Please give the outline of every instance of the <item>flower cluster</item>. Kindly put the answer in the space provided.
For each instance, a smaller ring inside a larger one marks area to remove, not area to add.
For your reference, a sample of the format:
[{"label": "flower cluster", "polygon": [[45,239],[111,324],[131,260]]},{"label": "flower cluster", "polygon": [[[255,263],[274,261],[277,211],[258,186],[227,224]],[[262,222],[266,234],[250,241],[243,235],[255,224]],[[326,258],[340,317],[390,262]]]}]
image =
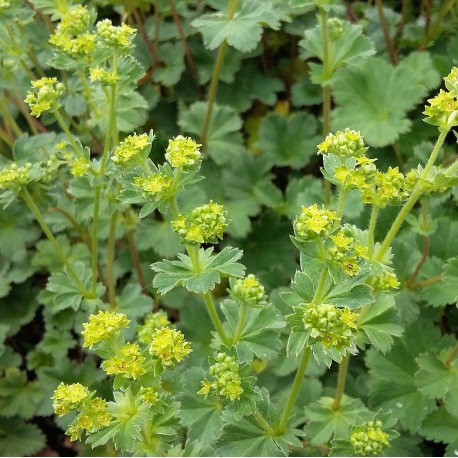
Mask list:
[{"label": "flower cluster", "polygon": [[110,86],[115,85],[119,81],[119,77],[118,73],[108,70],[103,69],[100,67],[96,67],[90,69],[89,77],[91,82],[98,81],[103,85]]},{"label": "flower cluster", "polygon": [[382,456],[382,452],[389,447],[388,434],[382,431],[382,423],[379,419],[374,421],[368,421],[353,428],[349,441],[354,451],[357,456]]},{"label": "flower cluster", "polygon": [[356,331],[357,327],[356,322],[358,318],[357,314],[352,312],[348,307],[341,309],[333,305],[327,304],[305,304],[303,319],[304,327],[309,336],[309,344],[321,343],[326,349],[334,348],[341,352],[354,348],[354,341],[356,338]]},{"label": "flower cluster", "polygon": [[87,31],[91,22],[91,15],[85,6],[79,5],[68,10],[56,28],[55,33],[51,35],[49,42],[65,53],[74,56],[89,56],[94,52],[96,44],[96,39],[95,35]]},{"label": "flower cluster", "polygon": [[355,241],[353,237],[346,234],[345,230],[341,228],[338,232],[330,236],[333,244],[327,251],[332,262],[336,265],[342,268],[345,273],[351,276],[355,275],[360,271],[359,262],[362,258],[367,258],[367,247],[366,247]]},{"label": "flower cluster", "polygon": [[135,343],[125,343],[119,350],[119,354],[106,360],[102,365],[102,367],[108,375],[122,375],[127,378],[136,379],[147,372],[143,366],[145,359],[141,354],[139,345]]},{"label": "flower cluster", "polygon": [[172,221],[172,227],[180,236],[183,243],[188,244],[217,243],[218,239],[222,239],[227,226],[225,215],[222,205],[210,201],[209,203],[183,214],[180,214],[176,220]]},{"label": "flower cluster", "polygon": [[125,164],[134,160],[137,159],[138,155],[145,151],[148,146],[151,145],[151,141],[147,134],[140,134],[142,135],[133,134],[125,138],[115,149],[112,158],[113,161],[119,164]]},{"label": "flower cluster", "polygon": [[190,138],[180,135],[169,141],[165,156],[166,159],[173,168],[181,168],[184,170],[194,169],[198,168],[201,162],[201,154],[199,149],[201,145]]},{"label": "flower cluster", "polygon": [[320,154],[333,154],[343,158],[357,158],[365,154],[368,148],[366,147],[360,132],[348,129],[347,128],[344,132],[338,131],[334,134],[328,134],[324,141],[317,146]]},{"label": "flower cluster", "polygon": [[423,112],[427,117],[424,121],[430,124],[438,126],[439,128],[448,129],[454,126],[458,125],[458,101],[454,90],[451,92],[440,90],[439,94],[433,98],[428,99],[429,106],[425,106],[425,111]]},{"label": "flower cluster", "polygon": [[170,325],[170,321],[169,321],[165,312],[161,310],[155,313],[149,314],[145,319],[144,324],[137,327],[137,338],[139,342],[146,344],[150,344],[153,338],[153,336],[156,330]]},{"label": "flower cluster", "polygon": [[76,158],[69,162],[70,173],[75,177],[80,177],[86,175],[89,170],[91,165],[89,160],[85,158]]},{"label": "flower cluster", "polygon": [[30,182],[30,172],[32,168],[32,163],[27,163],[22,166],[18,166],[15,162],[8,167],[5,168],[0,171],[0,191],[5,190],[13,190],[17,191],[24,185]]},{"label": "flower cluster", "polygon": [[332,229],[335,221],[339,220],[335,212],[328,210],[323,206],[319,209],[316,203],[308,207],[302,207],[302,213],[296,217],[293,224],[296,237],[301,240],[306,241],[314,239],[321,236],[327,236]]},{"label": "flower cluster", "polygon": [[130,46],[135,34],[136,30],[132,28],[126,24],[122,24],[121,26],[116,26],[112,25],[112,21],[108,19],[101,20],[97,24],[97,33],[100,38],[105,42],[111,46],[116,47],[126,47]]},{"label": "flower cluster", "polygon": [[56,413],[60,416],[66,415],[69,411],[74,409],[79,408],[83,400],[87,398],[90,394],[88,389],[79,383],[68,385],[61,382],[54,392],[52,397],[53,401],[53,407]]},{"label": "flower cluster", "polygon": [[445,84],[447,89],[455,94],[455,96],[458,96],[458,68],[454,66],[448,76],[444,78]]},{"label": "flower cluster", "polygon": [[149,350],[152,355],[158,358],[163,366],[173,366],[178,362],[179,362],[191,352],[190,344],[186,341],[183,335],[180,331],[166,327],[163,327],[156,330],[153,335]]},{"label": "flower cluster", "polygon": [[155,387],[141,387],[139,391],[138,396],[140,400],[150,405],[155,405],[159,399],[159,393],[157,388]]},{"label": "flower cluster", "polygon": [[163,199],[167,198],[169,192],[171,188],[172,179],[164,174],[160,173],[156,173],[149,176],[135,177],[134,180],[133,185],[138,188],[142,189],[142,196],[147,200],[154,200],[157,198]]},{"label": "flower cluster", "polygon": [[129,322],[126,315],[122,313],[104,311],[100,311],[97,315],[91,315],[88,323],[83,323],[84,331],[82,331],[82,335],[84,338],[83,346],[91,348],[96,344],[104,340],[116,338],[119,334],[121,329],[127,326]]},{"label": "flower cluster", "polygon": [[385,270],[377,275],[372,276],[368,278],[367,283],[376,291],[388,291],[392,289],[396,289],[399,288],[400,284],[394,272]]},{"label": "flower cluster", "polygon": [[253,274],[249,274],[248,276],[243,279],[237,279],[231,289],[232,296],[237,299],[246,304],[254,307],[265,304],[266,295],[264,287],[259,281]]},{"label": "flower cluster", "polygon": [[32,81],[33,91],[29,91],[24,101],[29,105],[32,115],[39,117],[44,112],[57,110],[60,106],[59,100],[64,92],[64,87],[62,83],[58,82],[57,78],[50,78],[44,77],[38,80]]},{"label": "flower cluster", "polygon": [[5,10],[11,7],[11,1],[9,0],[0,0],[0,11],[3,10]]},{"label": "flower cluster", "polygon": [[241,378],[239,374],[239,365],[235,358],[221,352],[216,357],[216,362],[212,365],[210,367],[209,371],[213,378],[213,382],[206,379],[202,381],[202,389],[197,393],[204,395],[206,398],[210,393],[231,400],[239,399],[244,390],[241,385]]}]

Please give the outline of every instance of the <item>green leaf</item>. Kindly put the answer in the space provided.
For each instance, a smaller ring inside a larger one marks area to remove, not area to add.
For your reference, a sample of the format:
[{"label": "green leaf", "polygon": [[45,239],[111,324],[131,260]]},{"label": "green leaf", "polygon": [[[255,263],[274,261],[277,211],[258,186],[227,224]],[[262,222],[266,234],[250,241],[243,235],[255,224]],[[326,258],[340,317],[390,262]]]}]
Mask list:
[{"label": "green leaf", "polygon": [[399,324],[399,317],[393,296],[386,294],[380,294],[377,298],[374,304],[370,306],[359,326],[360,331],[362,331],[367,338],[377,349],[383,353],[387,353],[393,345],[393,336],[398,336],[402,335],[403,329]]},{"label": "green leaf", "polygon": [[199,250],[201,270],[202,271],[195,273],[189,256],[182,254],[178,255],[180,259],[179,261],[172,261],[166,260],[152,264],[151,267],[157,273],[154,279],[153,286],[157,288],[160,294],[164,294],[169,291],[178,286],[183,286],[190,291],[203,294],[214,288],[215,284],[220,282],[222,277],[228,277],[230,276],[241,277],[245,269],[243,265],[237,262],[242,256],[243,252],[234,248],[227,247],[215,256],[211,256],[213,248]]},{"label": "green leaf", "polygon": [[[219,165],[227,163],[232,160],[234,155],[244,152],[241,131],[242,121],[233,108],[227,107],[222,107],[215,104],[213,107],[212,116],[209,125],[206,144],[209,156]],[[200,136],[206,115],[207,107],[207,102],[194,102],[187,110],[180,112],[178,123],[181,129],[186,132]]]},{"label": "green leaf", "polygon": [[[262,308],[249,308],[244,325],[241,332],[239,340],[236,342],[237,346],[237,353],[242,361],[250,362],[255,356],[263,361],[267,361],[275,357],[281,349],[282,344],[275,330],[283,328],[286,324],[277,309],[273,306],[266,306]],[[241,312],[241,306],[234,301],[229,299],[222,302],[221,306],[227,320],[227,327],[231,336],[235,336],[235,334]]]},{"label": "green leaf", "polygon": [[397,140],[401,134],[409,131],[412,122],[406,118],[407,112],[420,103],[428,92],[426,87],[418,82],[418,78],[408,64],[401,63],[396,68],[378,58],[371,58],[366,61],[365,66],[340,69],[336,74],[333,93],[338,107],[334,110],[332,126],[333,130],[349,128],[361,131],[367,144],[378,147],[385,146]]},{"label": "green leaf", "polygon": [[349,434],[357,419],[360,418],[363,422],[366,416],[370,416],[370,412],[364,405],[360,399],[353,399],[344,395],[339,409],[335,410],[332,406],[334,399],[330,397],[324,397],[314,404],[309,405],[305,413],[309,421],[305,428],[306,437],[310,440],[311,444],[316,445],[327,443],[332,439],[346,438]]},{"label": "green leaf", "polygon": [[311,159],[316,153],[316,146],[321,137],[317,135],[317,122],[313,116],[304,112],[299,112],[290,115],[287,117],[277,113],[270,113],[262,120],[259,130],[259,140],[256,145],[263,153],[267,155],[274,165],[281,166],[290,166],[296,169],[300,168],[308,164]]},{"label": "green leaf", "polygon": [[128,284],[123,290],[120,296],[116,300],[116,309],[126,314],[131,319],[142,317],[153,309],[154,304],[153,299],[149,296],[142,294],[142,290],[138,284]]},{"label": "green leaf", "polygon": [[209,49],[217,49],[225,39],[229,45],[244,53],[251,51],[255,48],[261,39],[262,31],[262,24],[265,24],[277,31],[280,25],[280,19],[273,9],[271,2],[268,0],[263,1],[257,0],[245,0],[240,10],[234,14],[232,18],[227,17],[226,13],[221,12],[210,14],[205,14],[191,23],[195,27],[202,33],[205,47]]},{"label": "green leaf", "polygon": [[387,355],[383,355],[374,349],[370,349],[366,354],[366,363],[369,368],[370,399],[375,406],[388,410],[392,410],[394,415],[398,417],[402,426],[413,433],[418,431],[422,421],[428,413],[435,409],[436,403],[418,390],[415,384],[414,375],[418,368],[415,359],[418,355],[438,343],[440,339],[440,331],[432,323],[425,320],[419,320],[407,327],[401,339],[397,338],[391,350]]},{"label": "green leaf", "polygon": [[328,292],[322,302],[324,302],[340,307],[358,308],[370,304],[374,302],[374,298],[372,294],[372,288],[365,284],[364,283],[368,275],[366,273],[341,282],[339,283]]},{"label": "green leaf", "polygon": [[158,255],[165,258],[169,258],[173,257],[184,249],[180,243],[180,237],[176,232],[170,229],[170,223],[166,221],[146,220],[142,219],[135,233],[135,238],[138,251],[144,251],[152,247]]},{"label": "green leaf", "polygon": [[206,375],[202,368],[193,367],[184,372],[182,376],[182,390],[178,397],[181,402],[180,416],[182,420],[183,425],[188,428],[188,437],[192,440],[201,440],[204,444],[213,445],[223,426],[223,422],[221,418],[222,406],[219,402],[196,393],[201,389],[201,381],[205,379]]},{"label": "green leaf", "polygon": [[3,416],[8,417],[19,416],[26,419],[30,418],[36,413],[38,404],[44,396],[36,381],[28,382],[26,373],[16,368],[9,368],[6,372],[4,377],[0,381],[0,409]]},{"label": "green leaf", "polygon": [[458,362],[456,359],[448,366],[444,361],[453,349],[453,346],[442,351],[439,356],[438,351],[432,351],[422,354],[417,358],[417,362],[419,369],[415,375],[415,383],[421,393],[433,399],[442,399],[445,407],[452,415],[458,416],[458,390],[456,389],[458,385]]},{"label": "green leaf", "polygon": [[181,42],[178,41],[174,43],[169,42],[162,44],[158,49],[157,57],[162,65],[153,72],[152,79],[156,82],[168,87],[176,85],[185,69],[184,56],[184,50]]},{"label": "green leaf", "polygon": [[[302,447],[301,443],[297,436],[303,436],[302,432],[294,428],[294,420],[287,429],[284,434],[273,436],[260,427],[257,421],[252,417],[244,418],[234,423],[230,423],[224,426],[221,434],[216,443],[217,452],[221,456],[287,456],[289,453],[289,447]],[[275,424],[278,420],[281,414],[280,408],[270,402],[268,392],[264,389],[262,392],[263,400],[258,406],[259,411],[270,425]]]},{"label": "green leaf", "polygon": [[458,418],[449,413],[445,408],[441,407],[428,415],[424,421],[421,428],[421,432],[428,440],[432,440],[436,442],[441,442],[448,443],[455,442],[458,435]]},{"label": "green leaf", "polygon": [[45,436],[37,426],[24,422],[21,418],[7,419],[0,417],[0,455],[17,457],[34,455],[47,445]]}]

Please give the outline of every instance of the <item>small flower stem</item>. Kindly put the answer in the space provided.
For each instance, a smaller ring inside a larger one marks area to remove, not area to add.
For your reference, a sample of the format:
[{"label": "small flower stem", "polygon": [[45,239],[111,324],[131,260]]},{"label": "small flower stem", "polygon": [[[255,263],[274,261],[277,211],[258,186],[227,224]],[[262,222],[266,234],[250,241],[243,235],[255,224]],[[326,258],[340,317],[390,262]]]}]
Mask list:
[{"label": "small flower stem", "polygon": [[[336,213],[338,218],[341,218],[343,214],[344,206],[347,194],[348,188],[340,185],[339,190],[337,208],[337,209]],[[329,182],[326,179],[325,182]]]},{"label": "small flower stem", "polygon": [[4,118],[4,119],[11,129],[16,137],[19,137],[22,133],[22,131],[18,125],[15,120],[11,115],[9,111],[8,107],[6,103],[6,98],[2,96],[1,98],[0,96],[0,106],[1,112]]},{"label": "small flower stem", "polygon": [[92,230],[92,292],[94,295],[96,291],[97,282],[98,278],[97,274],[98,256],[98,235],[100,204],[101,197],[101,193],[102,189],[100,184],[95,186],[94,203],[93,221]]},{"label": "small flower stem", "polygon": [[379,207],[377,205],[373,205],[369,224],[368,231],[368,255],[369,259],[372,259],[374,251],[374,237],[376,224],[379,211]]},{"label": "small flower stem", "polygon": [[448,357],[447,358],[444,362],[444,364],[448,367],[450,367],[455,359],[458,355],[458,342],[457,342],[451,351]]},{"label": "small flower stem", "polygon": [[376,0],[376,6],[379,18],[387,48],[390,58],[392,65],[397,65],[397,58],[395,50],[389,32],[388,27],[384,13],[383,8],[382,0]]},{"label": "small flower stem", "polygon": [[405,285],[409,288],[407,289],[413,290],[420,289],[427,286],[437,283],[443,280],[443,276],[444,275],[441,274],[434,276],[424,280],[417,282],[414,283],[410,285]]},{"label": "small flower stem", "polygon": [[339,410],[345,387],[346,379],[348,373],[348,369],[350,357],[348,353],[342,360],[339,367],[338,379],[336,393],[332,406],[333,410]]},{"label": "small flower stem", "polygon": [[76,142],[75,138],[70,131],[67,125],[59,111],[59,110],[54,111],[54,115],[60,126],[65,133],[71,145],[79,157],[83,157],[83,152]]},{"label": "small flower stem", "polygon": [[61,249],[58,243],[44,219],[40,211],[26,188],[23,188],[21,192],[22,197],[33,213],[37,221],[53,247],[56,253],[62,262],[66,267],[69,274],[73,280],[80,290],[81,294],[84,296],[86,296],[88,292],[85,287],[81,280],[66,256]]},{"label": "small flower stem", "polygon": [[207,293],[203,294],[203,297],[209,314],[213,324],[220,337],[222,342],[227,346],[231,346],[231,341],[227,336],[224,330],[220,319],[217,313],[212,294],[209,290]]},{"label": "small flower stem", "polygon": [[[220,74],[224,60],[225,53],[227,48],[227,42],[225,39],[220,45],[214,67],[210,84],[207,106],[207,109],[203,127],[201,132],[200,139],[201,143],[205,145],[207,141],[207,136],[214,104],[215,102],[219,79]],[[229,0],[229,3],[227,13],[227,18],[232,20],[238,3],[238,0]]]},{"label": "small flower stem", "polygon": [[311,348],[307,347],[303,352],[300,360],[291,391],[286,402],[284,409],[281,416],[279,427],[279,433],[282,434],[286,431],[287,426],[289,417],[294,406],[296,400],[305,375],[306,370],[307,366],[311,353]]},{"label": "small flower stem", "polygon": [[[410,211],[422,194],[422,189],[417,185],[408,199],[398,214],[386,236],[378,252],[376,253],[375,260],[380,261],[383,257],[390,246],[394,238],[398,232],[402,224]],[[448,133],[447,129],[440,132],[440,134],[423,172],[419,178],[420,182],[428,177],[430,171],[433,166],[446,137]]]},{"label": "small flower stem", "polygon": [[241,310],[239,319],[236,328],[232,342],[232,346],[238,343],[240,339],[246,319],[248,310],[248,307],[246,303],[241,304]]},{"label": "small flower stem", "polygon": [[259,411],[254,411],[253,415],[259,425],[269,436],[274,437],[277,435],[273,428],[271,427],[267,421]]},{"label": "small flower stem", "polygon": [[7,132],[2,129],[0,129],[0,139],[4,141],[11,149],[12,145],[13,147],[14,141]]},{"label": "small flower stem", "polygon": [[127,232],[126,236],[128,241],[129,248],[134,266],[136,271],[140,287],[141,287],[142,291],[146,289],[146,282],[142,270],[139,256],[136,244],[134,238],[134,231],[132,230]]},{"label": "small flower stem", "polygon": [[116,294],[115,283],[113,273],[113,268],[115,251],[116,231],[119,213],[115,210],[111,217],[109,235],[107,247],[107,262],[106,269],[107,285],[109,298],[109,302],[112,307],[115,307],[116,303]]},{"label": "small flower stem", "polygon": [[320,277],[318,285],[311,302],[311,304],[317,304],[321,299],[323,295],[326,282],[328,274],[328,269],[326,266],[322,271]]}]

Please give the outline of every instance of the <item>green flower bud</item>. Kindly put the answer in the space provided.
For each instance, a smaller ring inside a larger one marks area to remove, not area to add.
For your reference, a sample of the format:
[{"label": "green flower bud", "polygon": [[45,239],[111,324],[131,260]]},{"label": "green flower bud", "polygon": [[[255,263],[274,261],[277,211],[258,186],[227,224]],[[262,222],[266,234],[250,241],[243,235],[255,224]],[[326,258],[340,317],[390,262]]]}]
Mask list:
[{"label": "green flower bud", "polygon": [[315,204],[309,207],[302,207],[302,213],[296,217],[293,224],[295,234],[297,238],[305,241],[314,239],[321,236],[325,236],[329,234],[333,227],[334,222],[339,220],[335,212],[326,209],[323,205],[321,209]]},{"label": "green flower bud", "polygon": [[222,205],[210,201],[210,203],[204,205],[196,208],[187,213],[180,214],[176,220],[172,221],[172,227],[180,236],[183,243],[188,244],[217,243],[218,239],[222,239],[227,226],[225,215]]},{"label": "green flower bud", "polygon": [[133,134],[125,138],[114,150],[112,158],[113,162],[122,165],[129,165],[135,163],[139,159],[144,159],[141,156],[151,144],[151,140],[147,134],[140,134],[142,135]]},{"label": "green flower bud", "polygon": [[163,199],[167,198],[171,187],[172,182],[171,178],[161,173],[157,173],[146,177],[134,177],[134,185],[142,190],[142,196],[147,200],[155,200],[156,197]]},{"label": "green flower bud", "polygon": [[382,422],[378,420],[374,421],[368,421],[353,428],[349,441],[354,451],[357,456],[381,456],[384,450],[389,447],[388,434],[382,431]]},{"label": "green flower bud", "polygon": [[440,90],[439,94],[435,97],[427,100],[430,106],[426,106],[424,113],[427,117],[424,121],[430,124],[435,125],[443,129],[448,129],[458,124],[457,115],[458,117],[458,102],[454,92],[448,92]]},{"label": "green flower bud", "polygon": [[129,321],[124,313],[120,313],[104,311],[100,311],[97,315],[90,315],[89,322],[83,324],[84,329],[82,335],[84,338],[83,347],[87,347],[91,348],[96,344],[104,340],[116,338],[119,334],[121,329],[128,325]]},{"label": "green flower bud", "polygon": [[246,304],[254,307],[265,304],[266,295],[264,287],[260,283],[256,277],[252,273],[245,278],[236,280],[232,288],[232,295],[240,300]]},{"label": "green flower bud", "polygon": [[365,145],[360,132],[348,129],[347,128],[344,132],[338,131],[334,134],[328,134],[324,141],[317,146],[320,154],[333,154],[343,158],[354,158],[363,156],[368,149]]},{"label": "green flower bud", "polygon": [[99,81],[102,85],[107,86],[111,86],[116,85],[120,78],[117,72],[113,72],[102,68],[98,66],[94,68],[91,68],[89,72],[90,72],[89,77],[92,82]]},{"label": "green flower bud", "polygon": [[19,166],[14,163],[0,171],[0,191],[6,190],[10,190],[19,191],[22,186],[27,184],[31,181],[31,177],[30,173],[32,169],[32,164],[27,162],[24,166]]},{"label": "green flower bud", "polygon": [[96,27],[98,36],[108,45],[114,47],[127,47],[131,44],[136,32],[137,31],[126,24],[117,27],[112,25],[112,21],[108,19],[103,20],[98,22]]},{"label": "green flower bud", "polygon": [[151,341],[156,330],[170,325],[170,321],[169,321],[165,312],[161,310],[161,311],[154,313],[150,314],[146,317],[143,325],[137,327],[137,336],[139,342],[146,344],[150,344]]},{"label": "green flower bud", "polygon": [[455,97],[458,97],[458,68],[454,66],[448,76],[444,78],[446,88],[451,92],[454,93]]},{"label": "green flower bud", "polygon": [[391,289],[395,289],[399,288],[400,284],[394,272],[390,271],[384,271],[376,275],[368,278],[367,283],[376,291],[390,291]]},{"label": "green flower bud", "polygon": [[191,352],[190,344],[186,341],[183,334],[177,330],[164,327],[163,328],[157,329],[153,335],[152,341],[149,348],[151,354],[159,359],[161,363],[164,367],[174,366],[178,362],[179,362]]},{"label": "green flower bud", "polygon": [[180,135],[169,141],[165,156],[165,157],[172,167],[177,168],[181,168],[186,171],[187,170],[196,169],[200,166],[201,160],[201,154],[199,148],[202,146],[190,138]]},{"label": "green flower bud", "polygon": [[57,388],[56,388],[52,397],[53,403],[53,407],[55,411],[58,416],[62,416],[66,414],[71,410],[78,408],[84,399],[89,396],[89,390],[85,387],[79,383],[67,385],[61,382]]},{"label": "green flower bud", "polygon": [[146,371],[143,366],[145,359],[141,354],[139,345],[135,343],[125,343],[120,349],[119,354],[103,362],[102,367],[108,375],[121,375],[127,378],[133,379],[135,380],[145,373]]},{"label": "green flower bud", "polygon": [[86,175],[87,173],[90,169],[90,165],[91,165],[89,160],[85,158],[76,158],[69,164],[70,166],[70,173],[75,177],[80,177]]},{"label": "green flower bud", "polygon": [[63,84],[59,83],[56,78],[47,78],[45,77],[32,82],[33,91],[29,91],[25,100],[24,101],[30,106],[32,115],[39,117],[44,112],[48,111],[52,112],[57,110],[61,106],[59,101],[64,92],[64,88]]}]

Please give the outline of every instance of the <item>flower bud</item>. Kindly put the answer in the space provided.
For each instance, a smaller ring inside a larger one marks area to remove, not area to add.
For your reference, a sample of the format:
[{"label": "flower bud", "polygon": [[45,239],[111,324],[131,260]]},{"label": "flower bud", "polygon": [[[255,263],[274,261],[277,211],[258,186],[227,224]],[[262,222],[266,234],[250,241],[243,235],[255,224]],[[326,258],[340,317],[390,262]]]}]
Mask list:
[{"label": "flower bud", "polygon": [[64,87],[62,83],[58,82],[57,78],[47,78],[45,77],[38,80],[32,81],[33,90],[28,92],[26,99],[24,100],[30,107],[32,115],[39,117],[43,112],[50,111],[52,112],[57,110],[61,106],[59,101],[64,92]]},{"label": "flower bud", "polygon": [[170,323],[165,312],[161,310],[155,313],[151,313],[146,317],[143,325],[137,327],[137,336],[139,342],[146,344],[150,344],[151,341],[156,330],[165,327],[169,325]]},{"label": "flower bud", "polygon": [[149,348],[150,353],[154,356],[158,358],[163,366],[173,366],[178,362],[179,362],[191,352],[190,344],[186,341],[183,334],[177,330],[164,327],[163,328],[157,329],[153,335],[152,341]]},{"label": "flower bud", "polygon": [[165,156],[165,157],[172,167],[177,168],[181,168],[186,171],[187,170],[196,169],[200,166],[201,160],[201,154],[199,148],[202,146],[190,138],[180,135],[169,141]]},{"label": "flower bud", "polygon": [[87,347],[91,348],[96,344],[103,340],[112,339],[116,338],[119,334],[121,329],[128,325],[129,321],[124,313],[120,313],[104,311],[100,311],[97,315],[90,315],[89,322],[87,323],[83,323],[84,331],[81,333],[84,338],[83,347]]},{"label": "flower bud", "polygon": [[245,278],[236,280],[232,289],[232,295],[240,300],[244,303],[251,306],[256,307],[254,306],[265,304],[266,296],[264,287],[260,283],[256,277],[252,273]]},{"label": "flower bud", "polygon": [[382,456],[383,452],[389,445],[388,434],[382,431],[382,423],[379,421],[369,421],[353,428],[349,441],[354,451],[357,456]]},{"label": "flower bud", "polygon": [[367,150],[360,132],[352,130],[347,128],[344,132],[338,131],[334,134],[328,134],[324,141],[317,146],[320,154],[333,154],[343,158],[354,158],[362,156]]},{"label": "flower bud", "polygon": [[122,165],[126,165],[130,163],[134,163],[138,159],[141,154],[145,152],[146,148],[151,144],[151,140],[147,134],[140,134],[142,135],[133,134],[125,138],[114,150],[112,158],[113,162]]},{"label": "flower bud", "polygon": [[305,241],[314,239],[318,237],[328,235],[332,228],[335,221],[339,220],[335,212],[326,209],[323,205],[321,209],[315,204],[309,207],[302,207],[302,213],[296,217],[293,224],[295,235],[300,239]]}]

